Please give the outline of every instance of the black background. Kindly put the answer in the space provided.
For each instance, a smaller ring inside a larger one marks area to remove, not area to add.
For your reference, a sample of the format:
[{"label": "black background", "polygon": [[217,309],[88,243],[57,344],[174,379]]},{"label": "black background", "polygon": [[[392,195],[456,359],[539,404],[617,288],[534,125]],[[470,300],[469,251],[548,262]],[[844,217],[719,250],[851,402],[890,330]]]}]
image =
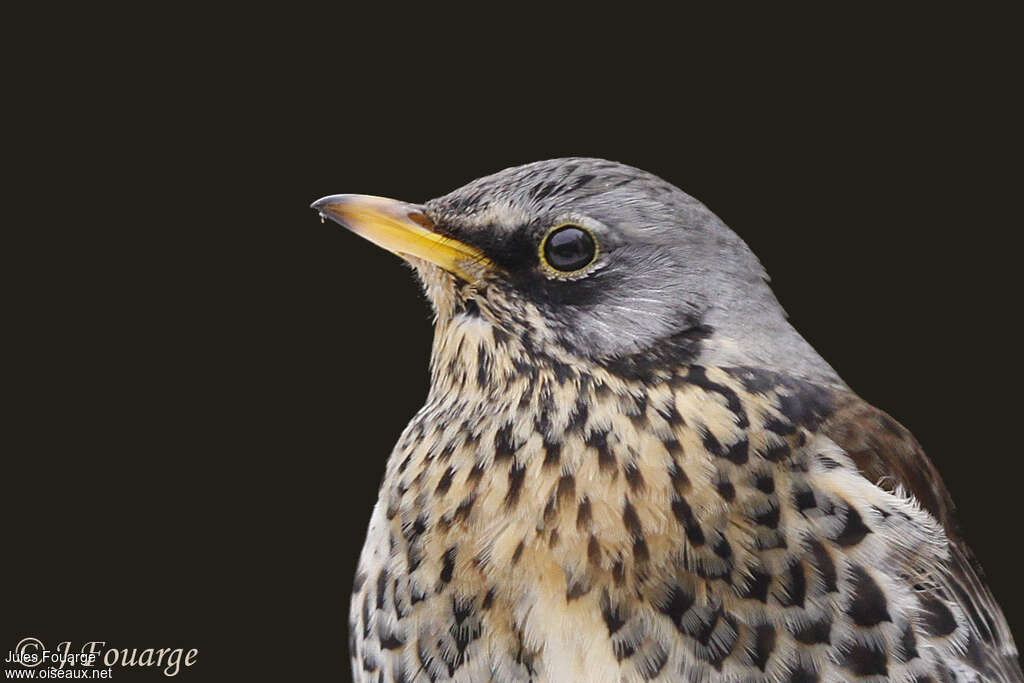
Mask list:
[{"label": "black background", "polygon": [[[395,258],[317,218],[307,205],[325,193],[358,192],[422,201],[505,166],[564,155],[601,156],[658,173],[706,203],[747,240],[764,262],[794,323],[856,391],[909,426],[936,462],[959,506],[964,528],[1014,629],[1024,628],[1024,597],[1017,579],[1020,535],[1018,304],[1019,157],[1012,151],[1011,76],[998,16],[778,16],[782,34],[758,17],[731,17],[714,37],[697,17],[616,17],[606,26],[528,15],[424,17],[286,12],[255,16],[251,10],[217,16],[130,15],[26,17],[9,22],[7,126],[16,176],[4,196],[10,383],[3,476],[3,652],[29,634],[47,642],[105,640],[115,647],[198,647],[198,661],[180,680],[215,680],[271,673],[290,680],[347,678],[346,596],[389,448],[425,396],[431,315],[409,270]],[[115,672],[115,678],[158,680],[154,672]]]}]

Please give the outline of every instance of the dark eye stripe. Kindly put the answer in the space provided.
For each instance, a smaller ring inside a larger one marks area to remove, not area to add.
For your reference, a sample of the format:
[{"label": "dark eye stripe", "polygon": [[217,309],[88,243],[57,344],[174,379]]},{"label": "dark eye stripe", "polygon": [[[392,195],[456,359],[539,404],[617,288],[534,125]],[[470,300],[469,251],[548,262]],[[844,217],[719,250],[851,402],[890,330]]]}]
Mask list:
[{"label": "dark eye stripe", "polygon": [[596,253],[596,245],[594,239],[590,233],[582,228],[574,225],[563,225],[549,232],[542,245],[542,251],[544,259],[551,268],[564,272],[571,272],[579,270],[590,264],[594,260]]}]

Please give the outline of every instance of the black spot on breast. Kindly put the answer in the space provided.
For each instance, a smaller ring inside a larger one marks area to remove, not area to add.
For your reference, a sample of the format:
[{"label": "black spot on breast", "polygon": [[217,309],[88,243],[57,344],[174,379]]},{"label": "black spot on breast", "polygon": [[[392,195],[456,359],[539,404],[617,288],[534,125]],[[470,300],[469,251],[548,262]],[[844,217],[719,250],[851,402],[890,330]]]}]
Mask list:
[{"label": "black spot on breast", "polygon": [[570,602],[586,594],[591,590],[591,586],[589,582],[581,580],[573,582],[568,586],[566,596],[567,602]]},{"label": "black spot on breast", "polygon": [[578,530],[582,530],[588,528],[592,520],[591,505],[588,497],[584,497],[582,501],[579,503],[577,511],[576,526]]},{"label": "black spot on breast", "polygon": [[740,399],[731,388],[708,379],[704,366],[691,366],[684,381],[699,387],[708,393],[717,393],[725,398],[727,407],[735,416],[737,426],[741,429],[749,428],[749,421]]},{"label": "black spot on breast", "polygon": [[855,566],[850,569],[852,599],[846,611],[858,626],[873,626],[884,621],[891,621],[890,615],[887,610],[887,603],[885,595],[873,578],[861,567]]},{"label": "black spot on breast", "polygon": [[774,480],[771,474],[764,473],[755,474],[754,484],[757,489],[767,494],[773,493],[775,489],[775,485]]},{"label": "black spot on breast", "polygon": [[871,531],[864,523],[860,514],[851,504],[845,503],[847,514],[843,529],[839,533],[833,540],[841,547],[848,547],[858,544]]},{"label": "black spot on breast", "polygon": [[445,461],[449,460],[455,449],[455,444],[450,441],[444,445],[438,457],[439,461]]},{"label": "black spot on breast", "polygon": [[745,584],[739,592],[740,597],[757,600],[763,603],[767,602],[768,589],[771,582],[771,575],[759,568],[755,567],[747,569],[750,577],[745,582]]},{"label": "black spot on breast", "polygon": [[433,664],[434,658],[425,644],[423,638],[418,638],[416,650],[418,659],[421,665],[422,670],[426,673],[433,683],[437,680],[437,676],[434,672]]},{"label": "black spot on breast", "polygon": [[[763,425],[766,430],[783,437],[791,435],[796,432],[796,426],[790,422],[771,416],[765,420]],[[788,455],[788,446],[782,445],[780,446],[772,446],[772,448],[784,448]],[[771,459],[767,454],[764,457]]]},{"label": "black spot on breast", "polygon": [[588,542],[588,560],[590,564],[596,567],[599,567],[601,562],[601,553],[600,546],[595,536],[591,535]]},{"label": "black spot on breast", "polygon": [[508,476],[508,489],[504,501],[505,506],[509,508],[514,507],[518,501],[525,475],[525,464],[521,463],[513,463]]},{"label": "black spot on breast", "polygon": [[635,493],[642,493],[645,489],[645,482],[641,472],[635,463],[631,462],[627,462],[624,466],[624,473],[631,490]]},{"label": "black spot on breast", "polygon": [[917,644],[916,637],[913,631],[912,625],[908,623],[903,629],[899,641],[899,661],[904,662],[908,662],[920,656],[917,649]]},{"label": "black spot on breast", "polygon": [[538,430],[543,434],[546,434],[550,425],[550,414],[555,410],[555,406],[553,390],[549,381],[544,380],[541,384],[538,394],[538,404],[537,409],[542,428]]},{"label": "black spot on breast", "polygon": [[676,426],[685,424],[684,420],[678,411],[673,400],[671,398],[667,404],[655,406],[656,412],[671,426]]},{"label": "black spot on breast", "polygon": [[725,563],[709,562],[697,562],[691,571],[702,579],[709,580],[722,580],[731,585],[732,581],[730,574],[732,567]]},{"label": "black spot on breast", "polygon": [[379,667],[379,663],[367,648],[364,648],[361,656],[362,662],[362,668],[369,673],[376,671]]},{"label": "black spot on breast", "polygon": [[568,503],[575,498],[575,477],[571,474],[563,474],[559,479],[556,492],[556,497],[560,504]]},{"label": "black spot on breast", "polygon": [[449,466],[443,474],[439,481],[435,490],[435,494],[442,495],[447,492],[450,487],[455,471],[453,467]]},{"label": "black spot on breast", "polygon": [[758,525],[765,526],[772,529],[777,528],[780,518],[780,509],[773,501],[773,506],[766,511],[760,513],[753,516],[753,521]]},{"label": "black spot on breast", "polygon": [[588,435],[585,440],[586,445],[592,447],[597,451],[599,468],[603,471],[614,471],[616,462],[614,457],[609,448],[607,442],[607,436],[608,432],[605,430],[592,430]]},{"label": "black spot on breast", "polygon": [[543,519],[546,525],[552,522],[557,511],[557,504],[558,506],[556,495],[553,495],[549,497],[543,512]]},{"label": "black spot on breast", "polygon": [[609,636],[614,635],[626,622],[625,616],[621,612],[619,606],[612,604],[608,590],[603,590],[600,600],[600,606],[602,617],[608,630]]},{"label": "black spot on breast", "polygon": [[[677,494],[681,496],[686,494],[691,489],[691,482],[685,473],[673,459],[668,468],[668,472],[673,488]],[[678,444],[677,440],[675,443]]]},{"label": "black spot on breast", "polygon": [[805,473],[809,472],[809,469],[806,458],[799,458],[795,460],[791,460],[788,464],[788,469],[792,472],[800,472]]},{"label": "black spot on breast", "polygon": [[759,624],[752,629],[754,635],[752,645],[749,654],[752,664],[763,672],[766,668],[767,664],[776,644],[776,630],[771,624]]},{"label": "black spot on breast", "polygon": [[452,599],[452,614],[456,625],[461,625],[474,611],[472,600],[461,599],[461,600],[453,596]]},{"label": "black spot on breast", "polygon": [[716,628],[712,623],[712,627],[705,637],[697,639],[703,644],[708,646],[706,651],[700,650],[696,653],[707,662],[717,671],[721,671],[724,661],[731,655],[739,640],[739,634],[735,619],[730,614],[723,614],[720,607],[716,615],[718,624]]},{"label": "black spot on breast", "polygon": [[887,675],[887,658],[885,653],[869,645],[854,642],[838,649],[842,654],[842,665],[858,676]]},{"label": "black spot on breast", "polygon": [[581,431],[586,424],[589,414],[589,405],[585,396],[581,395],[577,400],[570,415],[566,429],[566,433],[575,433]]},{"label": "black spot on breast", "polygon": [[543,465],[546,467],[557,465],[560,461],[561,451],[561,444],[559,443],[550,442],[545,438],[543,446],[545,454]]},{"label": "black spot on breast", "polygon": [[510,338],[509,333],[496,325],[492,325],[491,329],[494,342],[498,347],[506,347]]},{"label": "black spot on breast", "polygon": [[475,494],[472,494],[461,502],[454,512],[453,519],[455,521],[463,521],[467,519],[471,511],[476,499]]},{"label": "black spot on breast", "polygon": [[378,610],[382,610],[384,607],[384,600],[385,602],[387,584],[389,577],[387,569],[382,569],[379,573],[377,579],[376,605]]},{"label": "black spot on breast", "polygon": [[419,566],[422,560],[422,545],[419,541],[421,535],[426,528],[424,517],[420,514],[412,524],[407,527],[403,525],[403,534],[407,540],[406,555],[407,568],[410,573],[415,571]]},{"label": "black spot on breast", "polygon": [[649,399],[646,393],[641,393],[637,395],[629,395],[632,400],[631,406],[627,399],[624,411],[630,418],[633,424],[638,427],[645,425],[647,420],[646,415],[647,404]]},{"label": "black spot on breast", "polygon": [[404,641],[400,638],[396,634],[385,629],[383,622],[378,622],[378,635],[379,645],[382,649],[389,650],[394,650],[400,648],[404,645]]},{"label": "black spot on breast", "polygon": [[658,611],[668,617],[680,632],[685,632],[683,620],[688,611],[693,607],[695,600],[694,596],[689,593],[676,583],[669,588],[662,604],[656,604]]},{"label": "black spot on breast", "polygon": [[642,536],[636,536],[633,541],[633,554],[635,563],[640,564],[646,563],[649,559],[649,550],[645,540]]},{"label": "black spot on breast", "polygon": [[794,606],[803,607],[806,596],[807,585],[804,566],[798,559],[789,564],[787,571],[788,584],[787,589],[787,599],[781,602],[786,606]]},{"label": "black spot on breast", "polygon": [[616,586],[622,586],[625,582],[625,569],[623,561],[621,559],[617,559],[613,564],[612,569],[612,574],[614,582]]},{"label": "black spot on breast", "polygon": [[495,453],[495,460],[499,461],[513,456],[517,449],[513,439],[513,434],[514,426],[511,422],[507,422],[497,430],[494,441]]},{"label": "black spot on breast", "polygon": [[426,529],[427,519],[425,513],[420,513],[410,525],[403,525],[403,534],[409,543],[415,542],[423,533]]},{"label": "black spot on breast", "polygon": [[819,456],[818,461],[825,469],[829,471],[837,469],[840,467],[840,463],[831,457],[827,456]]},{"label": "black spot on breast", "polygon": [[788,546],[786,538],[783,532],[775,529],[770,529],[757,534],[754,539],[754,548],[761,550],[786,549]]},{"label": "black spot on breast", "polygon": [[792,634],[798,642],[809,645],[822,644],[826,644],[830,643],[830,636],[832,623],[826,616],[818,620],[813,621],[790,628]]},{"label": "black spot on breast", "polygon": [[449,676],[453,676],[455,672],[466,660],[465,651],[470,642],[479,637],[481,630],[479,626],[474,627],[452,624],[448,630],[455,644],[455,651],[444,647],[439,643],[439,653],[447,665]]},{"label": "black spot on breast", "polygon": [[479,344],[477,351],[477,383],[480,388],[485,388],[489,385],[489,380],[492,364],[491,354],[483,344]]},{"label": "black spot on breast", "polygon": [[722,609],[720,605],[705,615],[701,615],[695,620],[688,620],[688,623],[684,623],[684,631],[704,646],[707,646],[722,614]]},{"label": "black spot on breast", "polygon": [[636,651],[636,646],[631,642],[625,640],[617,639],[612,641],[612,649],[617,661],[621,662],[623,660],[632,657]]},{"label": "black spot on breast", "polygon": [[798,665],[790,674],[787,680],[790,683],[817,683],[820,679],[818,673]]},{"label": "black spot on breast", "polygon": [[475,486],[482,477],[485,467],[484,463],[478,460],[469,471],[466,478],[466,482],[468,485]]},{"label": "black spot on breast", "polygon": [[730,545],[724,536],[722,536],[713,544],[713,550],[716,555],[723,559],[729,559],[732,555],[732,551]]},{"label": "black spot on breast", "polygon": [[442,557],[443,566],[440,575],[440,581],[447,584],[451,580],[454,568],[457,549],[457,546],[450,546],[444,553]]},{"label": "black spot on breast", "polygon": [[735,496],[735,487],[730,481],[720,481],[716,483],[716,488],[719,495],[725,500],[730,502],[734,500]]},{"label": "black spot on breast", "polygon": [[982,645],[978,637],[972,632],[968,631],[965,658],[973,667],[979,670],[984,670],[985,666],[985,662],[989,657]]},{"label": "black spot on breast", "polygon": [[481,611],[486,611],[490,609],[493,604],[494,597],[495,591],[494,587],[491,587],[486,594],[482,602],[481,607]]},{"label": "black spot on breast", "polygon": [[369,594],[365,594],[362,603],[361,611],[362,619],[364,640],[369,637],[370,629],[370,617],[371,619],[370,611]]},{"label": "black spot on breast", "polygon": [[690,506],[684,498],[680,497],[674,497],[671,503],[672,510],[675,517],[679,523],[683,525],[686,535],[691,544],[699,547],[705,543],[705,538],[702,529],[693,514]]},{"label": "black spot on breast", "polygon": [[725,451],[721,444],[711,431],[704,427],[702,429],[702,443],[707,451],[713,455],[720,457],[725,456]]},{"label": "black spot on breast", "polygon": [[799,512],[803,512],[804,510],[816,507],[816,500],[813,490],[809,488],[794,488],[793,495],[794,504]]},{"label": "black spot on breast", "polygon": [[456,314],[462,314],[471,317],[479,317],[480,313],[478,305],[475,299],[460,299],[456,302],[455,311]]},{"label": "black spot on breast", "polygon": [[512,563],[513,565],[517,564],[523,552],[525,543],[521,540],[513,552],[512,559]]},{"label": "black spot on breast", "polygon": [[643,528],[640,524],[640,518],[637,514],[636,510],[631,502],[627,501],[623,508],[623,521],[626,525],[626,529],[629,531],[631,536],[639,536],[643,532]]},{"label": "black spot on breast", "polygon": [[921,615],[924,627],[927,633],[934,636],[947,636],[953,633],[957,627],[957,622],[952,612],[944,602],[930,595],[918,594],[918,600],[922,610]]},{"label": "black spot on breast", "polygon": [[561,385],[563,385],[568,381],[575,379],[576,375],[571,366],[556,360],[551,360],[551,367],[557,382]]},{"label": "black spot on breast", "polygon": [[637,666],[639,672],[644,680],[648,681],[653,680],[658,677],[668,660],[669,655],[667,650],[660,643],[655,642],[642,661]]},{"label": "black spot on breast", "polygon": [[401,589],[399,579],[394,579],[392,583],[392,589],[394,608],[394,613],[397,622],[409,616],[410,613],[408,605],[405,601],[407,597]]},{"label": "black spot on breast", "polygon": [[743,438],[734,444],[728,447],[724,455],[725,458],[738,465],[741,465],[747,462],[749,458],[748,450],[749,446],[747,438]]}]

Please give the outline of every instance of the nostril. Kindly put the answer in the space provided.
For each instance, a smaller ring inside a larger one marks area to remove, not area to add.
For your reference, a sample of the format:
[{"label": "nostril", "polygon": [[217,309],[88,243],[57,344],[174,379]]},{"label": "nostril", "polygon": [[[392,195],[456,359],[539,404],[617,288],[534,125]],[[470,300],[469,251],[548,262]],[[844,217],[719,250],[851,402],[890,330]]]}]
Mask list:
[{"label": "nostril", "polygon": [[421,212],[414,211],[407,214],[408,218],[417,224],[426,229],[433,231],[435,231],[435,227],[433,221],[427,216]]}]

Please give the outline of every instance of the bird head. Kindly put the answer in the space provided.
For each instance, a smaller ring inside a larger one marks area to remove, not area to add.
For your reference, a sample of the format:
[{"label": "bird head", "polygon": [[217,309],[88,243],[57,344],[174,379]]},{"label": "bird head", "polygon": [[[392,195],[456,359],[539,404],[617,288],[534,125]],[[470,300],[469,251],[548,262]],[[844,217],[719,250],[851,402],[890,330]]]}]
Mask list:
[{"label": "bird head", "polygon": [[598,159],[570,158],[538,162],[500,171],[421,205],[361,195],[334,195],[317,200],[312,207],[323,215],[408,260],[416,269],[437,314],[437,328],[441,335],[484,320],[532,353],[566,362],[587,363],[635,373],[652,364],[670,366],[716,355],[730,361],[767,361],[769,356],[792,353],[795,334],[804,357],[795,364],[826,366],[785,321],[785,314],[767,284],[767,274],[745,243],[701,203],[659,177],[626,165]]}]

